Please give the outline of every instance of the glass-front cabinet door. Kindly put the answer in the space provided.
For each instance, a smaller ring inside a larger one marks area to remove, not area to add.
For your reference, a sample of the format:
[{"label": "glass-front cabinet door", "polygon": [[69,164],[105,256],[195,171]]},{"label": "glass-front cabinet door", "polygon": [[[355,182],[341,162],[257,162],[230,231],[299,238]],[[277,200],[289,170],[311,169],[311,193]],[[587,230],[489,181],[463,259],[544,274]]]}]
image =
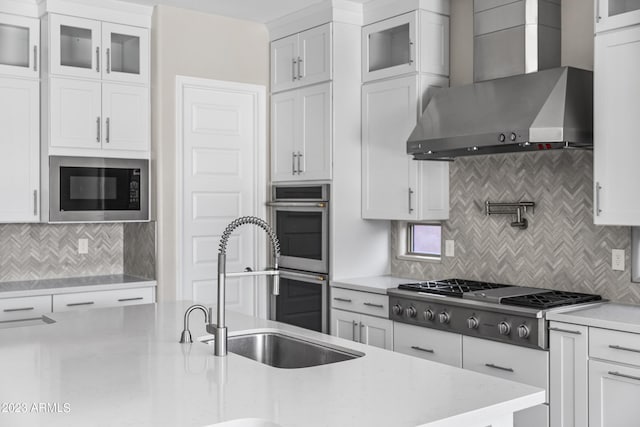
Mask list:
[{"label": "glass-front cabinet door", "polygon": [[23,17],[0,13],[0,74],[17,76],[38,78],[39,74],[39,48],[40,28],[39,19]]},{"label": "glass-front cabinet door", "polygon": [[101,25],[99,21],[59,15],[51,14],[49,23],[50,27],[50,68],[52,74],[99,79],[101,77]]},{"label": "glass-front cabinet door", "polygon": [[640,0],[596,0],[596,32],[604,31],[632,25],[640,24]]},{"label": "glass-front cabinet door", "polygon": [[102,41],[104,52],[105,63],[102,78],[106,80],[141,83],[146,84],[149,79],[149,33],[148,29],[123,25],[114,24],[106,22],[102,24]]}]

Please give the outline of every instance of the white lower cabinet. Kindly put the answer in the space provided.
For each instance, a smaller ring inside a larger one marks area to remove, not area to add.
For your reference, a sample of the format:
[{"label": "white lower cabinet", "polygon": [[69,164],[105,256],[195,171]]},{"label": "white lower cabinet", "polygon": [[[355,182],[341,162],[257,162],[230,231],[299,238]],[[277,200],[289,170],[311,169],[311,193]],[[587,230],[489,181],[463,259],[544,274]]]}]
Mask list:
[{"label": "white lower cabinet", "polygon": [[625,427],[636,426],[640,424],[640,367],[632,367],[603,361],[589,360],[589,427]]},{"label": "white lower cabinet", "polygon": [[394,341],[394,351],[457,367],[462,367],[462,337],[460,334],[445,332],[423,327],[394,322],[394,329],[393,333]]},{"label": "white lower cabinet", "polygon": [[363,314],[333,309],[331,311],[331,334],[342,338],[381,348],[393,350],[393,322],[387,319],[380,318]]},{"label": "white lower cabinet", "polygon": [[51,312],[52,306],[52,299],[51,295],[44,295],[40,296],[23,297],[0,299],[0,323],[3,322],[27,319],[37,318],[43,315]]},{"label": "white lower cabinet", "polygon": [[94,308],[120,306],[151,303],[154,303],[154,292],[152,287],[142,288],[88,292],[83,292],[53,295],[53,312],[58,312]]}]

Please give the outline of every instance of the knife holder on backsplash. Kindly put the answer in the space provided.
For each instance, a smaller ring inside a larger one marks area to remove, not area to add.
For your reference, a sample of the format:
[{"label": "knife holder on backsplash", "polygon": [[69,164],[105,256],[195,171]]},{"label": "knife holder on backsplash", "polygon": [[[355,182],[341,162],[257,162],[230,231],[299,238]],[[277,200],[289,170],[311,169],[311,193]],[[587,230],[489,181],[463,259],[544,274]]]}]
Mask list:
[{"label": "knife holder on backsplash", "polygon": [[490,202],[488,199],[485,203],[485,213],[487,216],[492,215],[515,215],[515,221],[512,221],[510,225],[523,230],[528,228],[528,221],[522,215],[527,212],[527,208],[531,208],[531,212],[534,213],[535,203],[533,202],[529,202],[525,201],[508,203],[500,202]]}]

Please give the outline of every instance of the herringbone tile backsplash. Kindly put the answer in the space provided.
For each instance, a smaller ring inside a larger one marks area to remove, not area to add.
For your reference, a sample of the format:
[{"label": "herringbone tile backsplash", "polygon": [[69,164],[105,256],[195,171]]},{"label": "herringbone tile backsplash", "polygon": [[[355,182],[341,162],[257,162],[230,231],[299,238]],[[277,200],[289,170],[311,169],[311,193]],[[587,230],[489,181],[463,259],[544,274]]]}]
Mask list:
[{"label": "herringbone tile backsplash", "polygon": [[[443,257],[441,263],[403,261],[392,257],[391,269],[392,275],[421,279],[435,279],[453,277],[600,294],[605,298],[616,301],[640,304],[640,283],[630,282],[630,228],[594,226],[592,213],[593,159],[591,151],[561,151],[458,158],[450,166],[450,219],[443,223],[443,239],[455,239],[455,257]],[[524,214],[530,224],[526,231],[509,226],[512,216],[484,216],[484,203],[487,199],[495,202],[532,201],[536,203],[535,212]],[[611,252],[613,248],[626,250],[626,270],[622,272],[611,270]],[[398,223],[392,225],[392,254],[397,254],[396,239]]]}]

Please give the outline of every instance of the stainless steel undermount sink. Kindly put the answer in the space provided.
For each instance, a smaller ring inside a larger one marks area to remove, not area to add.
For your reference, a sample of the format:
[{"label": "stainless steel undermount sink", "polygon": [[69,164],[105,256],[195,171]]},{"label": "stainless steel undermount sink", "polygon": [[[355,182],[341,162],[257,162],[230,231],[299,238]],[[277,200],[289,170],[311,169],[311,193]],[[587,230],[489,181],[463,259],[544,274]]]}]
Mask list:
[{"label": "stainless steel undermount sink", "polygon": [[[228,351],[233,353],[273,367],[286,369],[303,368],[345,361],[364,356],[364,353],[325,343],[311,340],[305,338],[287,334],[276,330],[268,330],[234,335],[228,337]],[[213,339],[207,337],[201,341],[213,345]]]}]

